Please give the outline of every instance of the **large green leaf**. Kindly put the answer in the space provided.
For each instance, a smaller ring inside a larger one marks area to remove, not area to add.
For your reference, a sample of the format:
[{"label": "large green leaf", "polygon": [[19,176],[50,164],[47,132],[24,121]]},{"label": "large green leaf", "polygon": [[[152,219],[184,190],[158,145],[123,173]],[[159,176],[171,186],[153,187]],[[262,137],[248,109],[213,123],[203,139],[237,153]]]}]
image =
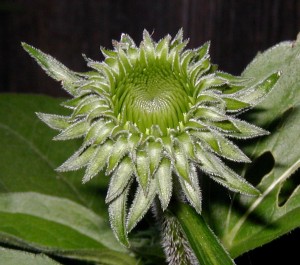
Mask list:
[{"label": "large green leaf", "polygon": [[89,183],[82,185],[81,180],[84,172],[61,173],[54,170],[65,161],[72,154],[79,148],[81,142],[75,141],[58,142],[51,139],[57,134],[39,120],[35,114],[38,111],[49,113],[56,113],[67,114],[66,109],[59,106],[61,100],[45,96],[31,95],[20,95],[0,94],[0,148],[1,152],[0,167],[0,192],[14,192],[35,191],[41,193],[67,198],[77,202],[92,209],[102,215],[107,214],[104,200],[99,193],[108,180],[103,176],[97,177]]},{"label": "large green leaf", "polygon": [[0,264],[11,265],[17,265],[15,264],[22,265],[29,265],[27,264],[34,265],[58,265],[61,263],[56,262],[43,254],[39,255],[34,254],[17,250],[15,250],[0,248]]},{"label": "large green leaf", "polygon": [[107,248],[119,250],[120,248],[116,244],[113,236],[104,219],[100,217],[87,208],[69,200],[52,196],[31,192],[23,193],[6,193],[0,194],[0,234],[5,233],[25,240],[35,245],[40,245],[46,248],[63,249],[98,248],[99,250]]},{"label": "large green leaf", "polygon": [[300,73],[300,41],[292,42],[285,42],[278,45],[257,56],[244,72],[243,76],[250,79],[249,83],[253,84],[277,71],[281,71],[281,77],[271,93],[246,118],[254,123],[270,131],[270,135],[248,142],[244,149],[249,157],[254,161],[253,165],[247,165],[241,171],[246,177],[248,181],[256,182],[261,193],[259,197],[251,197],[239,195],[235,195],[232,200],[228,200],[228,196],[216,198],[216,191],[211,200],[206,213],[207,219],[234,258],[245,252],[269,242],[295,228],[300,226],[300,190],[298,184],[299,173],[294,174],[300,166]]},{"label": "large green leaf", "polygon": [[116,240],[109,226],[107,208],[104,201],[108,179],[102,175],[84,185],[80,182],[84,172],[64,173],[58,173],[54,170],[69,157],[79,146],[79,142],[73,141],[63,143],[52,141],[54,133],[36,117],[35,112],[39,111],[51,113],[65,113],[58,105],[62,101],[45,96],[21,95],[11,95],[1,94],[0,99],[0,239],[0,243],[25,248],[32,251],[41,251],[48,254],[98,262],[102,264],[120,264],[120,260],[126,264],[136,264],[136,260]]}]

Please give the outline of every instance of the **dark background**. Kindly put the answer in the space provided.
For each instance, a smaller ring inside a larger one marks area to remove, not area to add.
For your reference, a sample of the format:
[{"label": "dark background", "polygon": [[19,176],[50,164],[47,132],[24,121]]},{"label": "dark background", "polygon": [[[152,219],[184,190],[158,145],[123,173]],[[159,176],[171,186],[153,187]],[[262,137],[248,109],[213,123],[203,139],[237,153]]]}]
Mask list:
[{"label": "dark background", "polygon": [[59,85],[45,75],[21,48],[20,42],[24,41],[50,54],[74,70],[79,71],[87,70],[81,54],[83,53],[96,60],[102,59],[99,49],[100,45],[108,48],[112,48],[111,39],[119,39],[121,32],[130,34],[138,44],[141,39],[144,27],[153,34],[154,39],[158,40],[169,33],[174,36],[179,28],[183,27],[185,37],[190,39],[189,47],[198,47],[206,41],[211,40],[211,55],[214,63],[218,64],[220,68],[233,74],[239,74],[258,52],[266,49],[283,40],[294,40],[300,30],[300,0],[158,0],[0,0],[0,91],[13,92],[26,92],[42,93],[57,96],[64,95]]},{"label": "dark background", "polygon": [[[111,49],[111,39],[119,39],[121,32],[128,33],[138,44],[141,39],[144,27],[153,34],[153,38],[158,40],[169,33],[174,36],[180,27],[184,28],[184,37],[190,39],[189,48],[197,47],[206,41],[211,40],[211,55],[214,63],[218,64],[220,69],[235,74],[240,74],[247,64],[251,61],[258,51],[262,51],[281,41],[295,39],[300,28],[300,0],[155,0],[30,0],[0,0],[0,92],[35,93],[41,93],[56,96],[61,96],[65,95],[59,84],[47,77],[44,73],[21,48],[20,42],[24,41],[55,57],[74,71],[87,71],[85,63],[81,55],[83,53],[96,60],[102,59],[99,49],[100,45]],[[284,257],[286,264],[296,264],[298,259],[298,253],[292,250],[292,246],[299,247],[300,239],[299,230],[237,259],[237,264],[265,264]]]}]

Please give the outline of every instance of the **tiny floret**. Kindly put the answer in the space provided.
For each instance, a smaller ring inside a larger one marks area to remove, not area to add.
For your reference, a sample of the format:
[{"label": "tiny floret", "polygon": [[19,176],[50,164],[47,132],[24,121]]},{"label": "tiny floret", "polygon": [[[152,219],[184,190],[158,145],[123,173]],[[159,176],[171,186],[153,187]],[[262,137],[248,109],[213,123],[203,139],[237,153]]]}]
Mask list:
[{"label": "tiny floret", "polygon": [[69,171],[85,167],[84,184],[102,171],[111,177],[106,198],[109,210],[111,226],[118,240],[124,245],[129,246],[128,234],[144,216],[157,196],[162,209],[166,211],[174,193],[173,189],[178,189],[199,214],[201,210],[201,190],[199,184],[199,175],[205,175],[233,191],[251,195],[259,194],[258,190],[227,166],[223,160],[249,163],[249,158],[234,144],[234,139],[245,139],[265,135],[267,131],[238,118],[239,114],[250,109],[268,94],[279,78],[280,73],[274,73],[254,85],[248,86],[250,80],[219,71],[210,63],[209,42],[196,49],[186,49],[187,41],[183,39],[182,29],[173,39],[168,35],[156,43],[145,29],[141,43],[137,46],[130,36],[122,34],[120,41],[113,41],[114,50],[100,49],[105,58],[101,63],[85,58],[91,71],[87,73],[77,73],[70,70],[55,59],[24,43],[23,47],[41,66],[51,77],[61,82],[63,87],[73,98],[62,104],[72,112],[69,116],[39,113],[38,117],[50,127],[59,131],[54,140],[84,139],[80,149],[56,170]]}]

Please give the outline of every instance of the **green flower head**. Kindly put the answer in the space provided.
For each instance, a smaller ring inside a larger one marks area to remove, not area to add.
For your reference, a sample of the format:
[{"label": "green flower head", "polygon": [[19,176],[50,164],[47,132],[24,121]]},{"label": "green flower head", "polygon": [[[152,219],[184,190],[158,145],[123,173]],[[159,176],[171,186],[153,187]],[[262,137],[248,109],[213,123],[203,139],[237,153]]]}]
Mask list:
[{"label": "green flower head", "polygon": [[[254,86],[246,87],[247,80],[216,70],[216,66],[210,63],[209,42],[196,49],[186,49],[187,42],[182,39],[181,29],[173,39],[168,35],[156,43],[146,30],[143,34],[143,39],[138,47],[127,34],[122,34],[120,42],[113,41],[114,50],[101,49],[105,58],[103,62],[97,62],[86,58],[88,66],[93,69],[89,73],[78,73],[71,71],[53,58],[26,44],[22,46],[41,66],[51,77],[62,82],[64,89],[74,97],[62,105],[72,110],[71,116],[62,116],[51,114],[38,113],[39,118],[52,128],[61,131],[54,140],[66,140],[83,137],[83,143],[79,150],[57,169],[61,171],[68,171],[86,167],[83,182],[87,182],[102,170],[111,177],[107,193],[106,202],[109,208],[110,222],[116,236],[122,244],[129,246],[127,235],[143,217],[149,209],[154,199],[158,196],[162,210],[167,209],[172,196],[175,182],[189,203],[200,213],[201,209],[201,193],[198,173],[206,175],[231,190],[257,196],[258,191],[223,163],[222,158],[238,162],[250,162],[248,157],[229,139],[245,139],[268,134],[264,130],[239,119],[237,115],[249,109],[259,102],[271,89],[279,78],[279,73],[274,73]],[[128,200],[128,193],[135,194],[132,202]]]}]

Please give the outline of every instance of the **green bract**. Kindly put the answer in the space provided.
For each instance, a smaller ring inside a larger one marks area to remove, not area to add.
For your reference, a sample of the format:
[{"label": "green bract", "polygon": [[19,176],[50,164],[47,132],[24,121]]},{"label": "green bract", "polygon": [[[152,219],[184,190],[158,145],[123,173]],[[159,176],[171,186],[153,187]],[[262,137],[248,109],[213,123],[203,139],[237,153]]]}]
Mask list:
[{"label": "green bract", "polygon": [[[122,34],[120,42],[113,42],[114,50],[100,49],[105,57],[104,62],[98,62],[87,59],[88,66],[94,70],[85,74],[72,72],[53,58],[26,44],[22,46],[42,67],[53,78],[62,82],[63,87],[74,97],[63,105],[72,110],[72,114],[68,116],[38,113],[39,118],[52,128],[61,131],[54,140],[65,140],[83,137],[83,143],[80,149],[62,165],[57,170],[68,171],[86,167],[83,182],[87,182],[103,170],[111,177],[106,199],[109,209],[111,225],[117,238],[125,245],[129,245],[127,235],[143,217],[157,195],[163,210],[167,208],[172,196],[173,182],[177,182],[184,195],[197,212],[201,213],[201,193],[198,181],[197,167],[200,174],[204,173],[231,190],[252,195],[260,194],[257,190],[224,164],[220,158],[241,162],[250,162],[247,157],[229,138],[245,139],[267,134],[264,130],[235,117],[257,104],[271,89],[279,78],[279,73],[275,73],[254,86],[246,87],[247,80],[217,70],[210,62],[209,42],[194,50],[186,49],[187,41],[182,41],[182,30],[173,39],[168,35],[158,42],[154,42],[148,32],[144,30],[142,43],[138,47],[128,35]],[[133,201],[128,203],[128,193],[135,193]]]}]

